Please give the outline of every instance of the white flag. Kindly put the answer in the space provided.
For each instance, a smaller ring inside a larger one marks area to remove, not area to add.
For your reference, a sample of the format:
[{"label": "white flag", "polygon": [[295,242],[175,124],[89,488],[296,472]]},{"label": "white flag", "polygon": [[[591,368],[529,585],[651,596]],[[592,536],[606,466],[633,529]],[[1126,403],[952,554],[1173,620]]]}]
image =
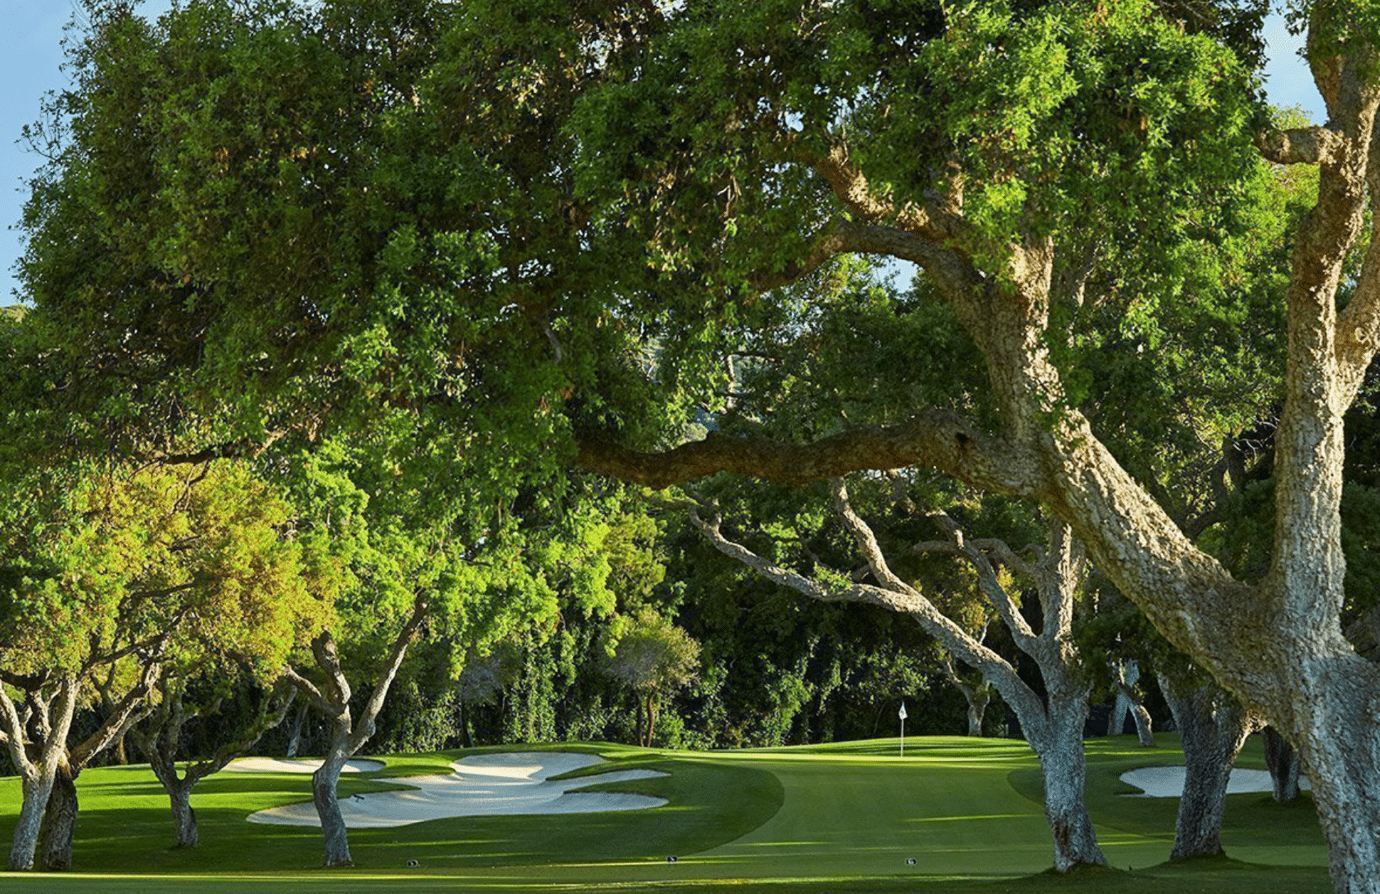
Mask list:
[{"label": "white flag", "polygon": [[907,719],[907,714],[904,702],[902,702],[899,712],[899,719],[903,720]]}]

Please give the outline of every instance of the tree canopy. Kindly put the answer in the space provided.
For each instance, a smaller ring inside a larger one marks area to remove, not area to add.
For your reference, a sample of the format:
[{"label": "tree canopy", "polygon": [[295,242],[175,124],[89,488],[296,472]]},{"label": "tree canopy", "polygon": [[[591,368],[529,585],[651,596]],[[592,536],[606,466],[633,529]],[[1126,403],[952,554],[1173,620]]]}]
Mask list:
[{"label": "tree canopy", "polygon": [[[1375,729],[1349,722],[1380,699],[1380,675],[1341,635],[1346,566],[1341,545],[1343,414],[1355,402],[1380,339],[1380,259],[1368,203],[1380,183],[1380,3],[1322,0],[1290,4],[1330,119],[1316,127],[1273,114],[1259,93],[1261,3],[1241,0],[767,0],[763,2],[332,0],[318,4],[204,0],[145,22],[120,3],[95,4],[90,37],[74,46],[74,87],[53,99],[54,160],[34,178],[22,275],[52,346],[56,401],[97,411],[105,434],[219,454],[324,444],[341,431],[408,445],[466,511],[466,531],[491,536],[515,513],[546,512],[578,489],[568,465],[661,488],[724,472],[794,484],[912,466],[931,467],[982,490],[1038,503],[1070,527],[1095,564],[1176,645],[1297,742],[1312,772],[1338,891],[1380,891]],[[1238,576],[1201,545],[1220,445],[1264,422],[1274,426],[1272,550],[1263,576]],[[738,390],[751,377],[785,400],[828,409],[794,430],[774,429]],[[913,264],[921,273],[915,289],[886,285],[857,255]],[[839,353],[809,362],[807,332]]]}]

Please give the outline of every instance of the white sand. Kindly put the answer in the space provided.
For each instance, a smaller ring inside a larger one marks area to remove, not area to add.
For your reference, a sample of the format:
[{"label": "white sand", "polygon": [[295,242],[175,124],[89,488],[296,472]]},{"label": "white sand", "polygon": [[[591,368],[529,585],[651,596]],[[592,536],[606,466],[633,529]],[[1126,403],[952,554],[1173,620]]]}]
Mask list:
[{"label": "white sand", "polygon": [[[247,757],[233,760],[226,769],[247,772],[276,773],[312,773],[321,765],[322,760],[318,758],[294,759],[289,760],[260,757]],[[384,767],[384,763],[380,761],[364,759],[348,760],[342,772],[359,773],[376,771]]]},{"label": "white sand", "polygon": [[[1120,780],[1143,790],[1143,795],[1132,795],[1132,797],[1182,797],[1186,770],[1183,766],[1172,767],[1148,767],[1130,771],[1121,775]],[[1227,790],[1228,794],[1272,792],[1272,783],[1268,771],[1248,769],[1232,769]],[[1300,777],[1300,788],[1306,790],[1310,788],[1307,778]]]},{"label": "white sand", "polygon": [[[395,827],[437,818],[491,815],[581,813],[644,809],[664,805],[667,800],[633,793],[573,791],[594,784],[650,778],[667,774],[649,770],[617,771],[559,781],[549,777],[605,762],[592,754],[541,752],[475,755],[451,763],[452,774],[384,780],[414,787],[409,790],[360,794],[340,800],[341,809],[347,828]],[[312,803],[299,803],[260,811],[248,817],[251,822],[319,827],[319,819]]]}]

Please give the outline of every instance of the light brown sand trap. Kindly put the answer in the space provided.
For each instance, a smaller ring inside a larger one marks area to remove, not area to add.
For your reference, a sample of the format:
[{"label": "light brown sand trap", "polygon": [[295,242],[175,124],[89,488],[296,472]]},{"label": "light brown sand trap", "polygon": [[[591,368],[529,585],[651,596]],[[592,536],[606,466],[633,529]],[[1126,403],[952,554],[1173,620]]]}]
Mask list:
[{"label": "light brown sand trap", "polygon": [[[1183,766],[1172,767],[1150,767],[1134,770],[1121,774],[1120,780],[1141,789],[1143,794],[1130,797],[1182,797],[1186,772]],[[1272,783],[1268,771],[1248,769],[1232,769],[1227,790],[1228,794],[1272,792]],[[1306,790],[1310,788],[1307,778],[1300,777],[1300,788]]]},{"label": "light brown sand trap", "polygon": [[[582,813],[646,809],[668,803],[665,799],[632,793],[571,791],[594,784],[650,778],[668,774],[649,770],[628,770],[557,781],[549,777],[605,762],[598,756],[572,753],[537,752],[476,755],[453,762],[451,775],[410,777],[384,780],[414,787],[410,790],[359,794],[339,801],[347,828],[395,827],[433,819],[464,816]],[[248,817],[250,822],[319,827],[319,819],[311,802],[262,810]]]},{"label": "light brown sand trap", "polygon": [[[231,762],[226,769],[244,772],[287,773],[313,774],[323,761],[318,758],[294,759],[279,759],[263,757],[247,757],[237,759]],[[372,772],[384,768],[384,762],[366,759],[355,759],[347,762],[342,771],[352,773]]]}]

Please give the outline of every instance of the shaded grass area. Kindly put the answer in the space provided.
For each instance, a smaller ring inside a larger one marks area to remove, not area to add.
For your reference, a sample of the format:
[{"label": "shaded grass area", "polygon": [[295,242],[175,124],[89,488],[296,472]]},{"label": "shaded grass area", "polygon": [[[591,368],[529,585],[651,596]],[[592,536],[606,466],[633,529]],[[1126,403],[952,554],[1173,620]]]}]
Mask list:
[{"label": "shaded grass area", "polygon": [[[667,807],[624,813],[444,819],[391,830],[355,830],[350,839],[359,869],[321,871],[319,830],[245,823],[252,810],[307,798],[308,777],[233,773],[210,778],[193,797],[203,826],[203,847],[189,853],[172,849],[166,798],[143,766],[90,771],[81,778],[83,805],[76,852],[78,869],[100,867],[105,876],[0,876],[0,891],[161,894],[174,891],[327,893],[350,892],[562,891],[755,892],[883,892],[909,890],[961,894],[1082,894],[1246,894],[1266,890],[1283,894],[1330,891],[1325,851],[1311,801],[1279,806],[1266,795],[1230,796],[1224,840],[1234,859],[1167,864],[1176,800],[1137,798],[1116,776],[1136,767],[1182,763],[1174,736],[1160,736],[1161,748],[1142,750],[1130,736],[1090,741],[1088,798],[1112,869],[1061,876],[1046,872],[1053,854],[1040,804],[1041,783],[1032,752],[1020,741],[935,737],[907,739],[904,759],[894,739],[811,747],[692,754],[655,752],[608,744],[548,747],[597,753],[615,761],[605,769],[650,768],[671,774],[664,777],[598,786],[667,797]],[[388,757],[384,771],[342,778],[341,794],[395,787],[378,782],[379,777],[440,773],[462,752]],[[14,780],[0,780],[0,835],[9,835],[18,803]],[[1263,767],[1258,746],[1251,746],[1240,764]]]}]

